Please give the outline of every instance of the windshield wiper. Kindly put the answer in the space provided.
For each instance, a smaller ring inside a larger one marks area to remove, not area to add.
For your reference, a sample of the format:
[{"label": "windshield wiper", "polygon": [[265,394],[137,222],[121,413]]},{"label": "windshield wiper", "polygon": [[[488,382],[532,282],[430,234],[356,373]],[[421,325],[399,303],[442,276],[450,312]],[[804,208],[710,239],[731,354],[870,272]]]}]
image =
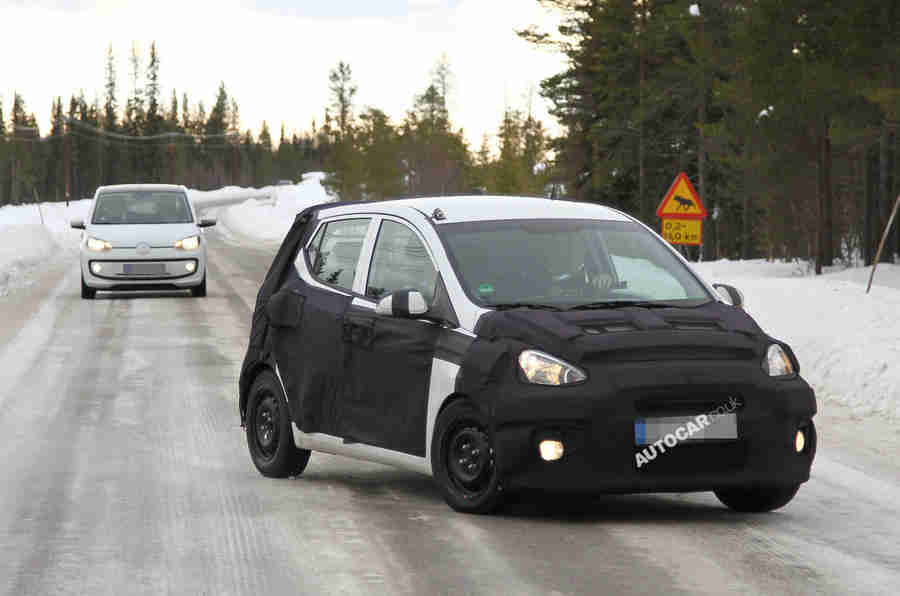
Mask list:
[{"label": "windshield wiper", "polygon": [[519,308],[525,308],[541,310],[563,311],[564,309],[557,306],[547,304],[520,302],[515,302],[511,303],[489,303],[484,305],[487,307],[499,310],[507,310]]},{"label": "windshield wiper", "polygon": [[567,310],[613,309],[627,307],[654,308],[681,308],[685,306],[681,304],[675,304],[671,302],[653,301],[627,300],[612,300],[610,301],[604,301],[582,304],[571,307]]}]

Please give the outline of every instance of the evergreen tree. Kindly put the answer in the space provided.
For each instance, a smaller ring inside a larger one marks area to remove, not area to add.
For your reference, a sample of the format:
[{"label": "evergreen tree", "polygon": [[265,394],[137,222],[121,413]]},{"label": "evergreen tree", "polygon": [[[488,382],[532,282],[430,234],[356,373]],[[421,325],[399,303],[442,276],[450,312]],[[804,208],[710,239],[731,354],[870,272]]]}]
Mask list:
[{"label": "evergreen tree", "polygon": [[[163,131],[164,116],[160,105],[159,66],[159,58],[155,41],[151,43],[149,60],[146,72],[146,83],[144,89],[147,106],[143,131],[144,135],[150,137],[158,137]],[[165,149],[163,143],[156,138],[142,145],[148,181],[157,183],[163,180],[163,160]]]},{"label": "evergreen tree", "polygon": [[329,141],[330,149],[326,166],[328,174],[323,183],[329,192],[346,201],[360,200],[362,196],[362,170],[354,133],[353,100],[358,89],[353,80],[350,65],[340,61],[337,66],[329,72],[330,105],[335,110],[337,127],[332,129],[327,121],[330,137]]},{"label": "evergreen tree", "polygon": [[370,200],[380,200],[400,196],[403,190],[401,159],[397,131],[391,124],[386,114],[380,110],[370,107],[360,118],[360,124],[358,136],[365,183],[365,199]]},{"label": "evergreen tree", "polygon": [[[102,127],[104,131],[115,134],[119,132],[117,88],[115,60],[111,43],[107,51],[105,70],[105,95]],[[120,182],[120,162],[122,158],[121,149],[121,143],[113,140],[109,137],[104,137],[102,142],[104,151],[102,184],[114,184]]]}]

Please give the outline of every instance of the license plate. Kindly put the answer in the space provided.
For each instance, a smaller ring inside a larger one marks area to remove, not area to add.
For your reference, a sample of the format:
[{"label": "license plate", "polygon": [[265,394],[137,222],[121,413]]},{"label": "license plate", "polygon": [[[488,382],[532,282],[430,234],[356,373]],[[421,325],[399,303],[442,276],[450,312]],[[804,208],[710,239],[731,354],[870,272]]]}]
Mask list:
[{"label": "license plate", "polygon": [[708,440],[734,440],[738,439],[737,428],[737,415],[732,413],[713,415],[639,418],[634,421],[635,445],[648,445],[664,439],[671,434],[679,442],[694,442]]},{"label": "license plate", "polygon": [[123,266],[123,273],[128,274],[137,274],[141,275],[158,274],[163,274],[167,271],[164,263],[125,263]]}]

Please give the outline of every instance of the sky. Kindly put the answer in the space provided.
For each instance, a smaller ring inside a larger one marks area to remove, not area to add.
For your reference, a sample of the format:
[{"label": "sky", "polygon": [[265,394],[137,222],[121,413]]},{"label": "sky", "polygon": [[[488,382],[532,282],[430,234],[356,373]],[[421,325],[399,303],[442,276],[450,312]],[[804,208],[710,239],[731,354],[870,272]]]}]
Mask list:
[{"label": "sky", "polygon": [[267,0],[252,2],[240,0],[154,0],[137,3],[112,0],[0,0],[3,30],[0,40],[0,97],[8,117],[14,90],[24,95],[27,110],[36,114],[43,134],[48,131],[52,98],[60,95],[66,103],[69,96],[83,88],[88,101],[103,95],[105,53],[111,43],[116,61],[120,107],[131,89],[129,55],[136,43],[146,66],[151,41],[156,41],[161,60],[160,75],[164,105],[168,105],[172,90],[188,92],[192,106],[202,99],[209,111],[221,80],[239,103],[242,129],[259,130],[265,118],[276,141],[282,121],[289,133],[309,130],[313,119],[320,125],[328,102],[328,72],[341,60],[350,64],[357,87],[357,112],[369,105],[384,110],[396,124],[401,121],[416,95],[423,92],[440,57],[446,54],[453,76],[448,108],[455,126],[463,128],[474,151],[487,133],[493,142],[505,106],[533,112],[552,131],[559,130],[538,93],[541,80],[565,68],[562,55],[533,47],[516,36],[514,31],[533,24],[553,30],[560,18],[534,0]]}]

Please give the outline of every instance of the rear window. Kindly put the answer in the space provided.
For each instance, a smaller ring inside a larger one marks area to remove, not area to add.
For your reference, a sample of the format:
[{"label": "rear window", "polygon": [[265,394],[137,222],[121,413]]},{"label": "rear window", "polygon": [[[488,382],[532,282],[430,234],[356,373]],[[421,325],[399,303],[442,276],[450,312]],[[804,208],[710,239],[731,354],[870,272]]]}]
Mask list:
[{"label": "rear window", "polygon": [[92,220],[93,224],[179,224],[194,222],[186,197],[183,192],[175,191],[117,191],[100,194],[97,198]]},{"label": "rear window", "polygon": [[367,233],[370,219],[359,219],[337,220],[323,225],[309,246],[307,251],[312,275],[321,282],[339,287],[346,290],[352,290],[358,262],[363,242]]}]

